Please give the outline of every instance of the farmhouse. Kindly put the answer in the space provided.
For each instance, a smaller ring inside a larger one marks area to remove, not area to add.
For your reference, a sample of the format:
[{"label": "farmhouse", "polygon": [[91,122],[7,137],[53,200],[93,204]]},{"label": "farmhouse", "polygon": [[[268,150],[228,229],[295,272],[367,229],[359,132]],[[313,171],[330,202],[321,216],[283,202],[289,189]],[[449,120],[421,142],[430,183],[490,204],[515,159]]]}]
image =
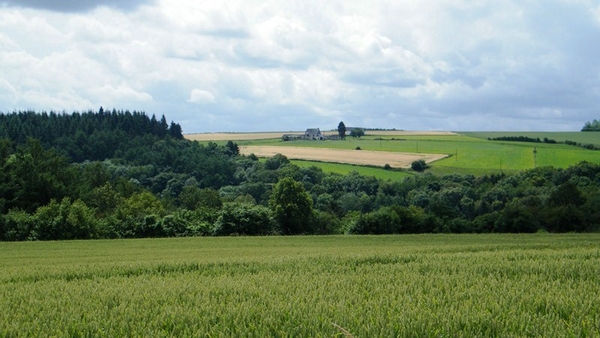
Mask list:
[{"label": "farmhouse", "polygon": [[310,128],[306,130],[306,131],[303,138],[306,140],[322,140],[325,138],[324,137],[319,128]]}]

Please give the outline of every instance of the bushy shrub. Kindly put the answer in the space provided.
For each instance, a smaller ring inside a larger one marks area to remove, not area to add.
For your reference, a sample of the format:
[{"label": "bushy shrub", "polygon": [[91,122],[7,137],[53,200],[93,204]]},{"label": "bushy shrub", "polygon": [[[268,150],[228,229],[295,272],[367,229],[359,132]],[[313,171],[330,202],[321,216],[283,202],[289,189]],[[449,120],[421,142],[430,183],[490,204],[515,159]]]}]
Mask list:
[{"label": "bushy shrub", "polygon": [[350,232],[356,234],[391,234],[400,232],[401,222],[400,217],[392,207],[383,207],[376,211],[364,214],[361,215],[356,222]]},{"label": "bushy shrub", "polygon": [[30,239],[34,240],[38,238],[33,230],[35,222],[34,218],[25,211],[15,209],[10,211],[6,214],[0,216],[0,239],[7,241],[21,241]]},{"label": "bushy shrub", "polygon": [[415,171],[420,172],[424,171],[428,167],[425,161],[421,159],[422,160],[414,161],[411,164],[411,169]]},{"label": "bushy shrub", "polygon": [[314,210],[312,218],[313,229],[313,233],[322,235],[331,234],[339,234],[343,233],[341,227],[341,222],[339,218],[333,214],[329,212],[325,212]]},{"label": "bushy shrub", "polygon": [[219,236],[236,234],[241,235],[266,235],[274,233],[274,222],[272,217],[268,208],[260,205],[255,205],[243,203],[226,203],[223,207],[216,222],[213,234]]}]

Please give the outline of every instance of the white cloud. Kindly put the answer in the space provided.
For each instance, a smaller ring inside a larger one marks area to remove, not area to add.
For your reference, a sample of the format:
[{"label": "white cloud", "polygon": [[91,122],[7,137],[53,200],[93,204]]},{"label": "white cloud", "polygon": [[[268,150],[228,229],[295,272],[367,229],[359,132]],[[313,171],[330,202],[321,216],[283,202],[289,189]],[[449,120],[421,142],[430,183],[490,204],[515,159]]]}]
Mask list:
[{"label": "white cloud", "polygon": [[96,102],[122,102],[151,101],[153,100],[152,96],[148,93],[141,91],[136,90],[124,84],[122,84],[115,87],[111,85],[105,85],[101,87],[97,87],[90,90],[90,94],[94,96]]},{"label": "white cloud", "polygon": [[249,25],[247,21],[248,15],[245,2],[229,1],[216,2],[179,0],[164,0],[160,2],[160,10],[169,24],[181,31],[189,32],[193,34],[206,34],[226,38],[243,38],[247,36]]},{"label": "white cloud", "polygon": [[11,39],[5,35],[1,33],[0,34],[0,50],[7,51],[17,50],[18,49],[18,45]]},{"label": "white cloud", "polygon": [[595,19],[596,19],[596,23],[600,25],[600,6],[597,6],[597,7],[590,9],[590,11]]},{"label": "white cloud", "polygon": [[9,82],[4,79],[0,79],[0,101],[8,103],[8,105],[12,106],[12,105],[16,104],[17,91],[16,90]]},{"label": "white cloud", "polygon": [[200,104],[210,103],[214,103],[215,101],[215,97],[211,92],[200,89],[193,89],[191,92],[188,102]]}]

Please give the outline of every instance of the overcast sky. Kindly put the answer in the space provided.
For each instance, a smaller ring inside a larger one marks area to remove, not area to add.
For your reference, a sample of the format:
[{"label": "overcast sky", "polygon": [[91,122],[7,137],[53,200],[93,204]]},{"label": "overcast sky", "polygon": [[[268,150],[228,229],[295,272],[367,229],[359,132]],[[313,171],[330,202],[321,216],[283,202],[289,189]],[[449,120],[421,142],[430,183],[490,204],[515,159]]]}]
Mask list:
[{"label": "overcast sky", "polygon": [[334,129],[341,120],[348,126],[421,130],[481,130],[556,131],[579,130],[587,120],[600,119],[600,2],[596,0],[402,0],[390,1],[238,0],[208,1],[179,0],[0,0],[0,112],[30,109],[38,111],[82,111],[113,108],[143,111],[180,123],[185,133],[217,131],[285,131],[319,127],[323,130]]}]

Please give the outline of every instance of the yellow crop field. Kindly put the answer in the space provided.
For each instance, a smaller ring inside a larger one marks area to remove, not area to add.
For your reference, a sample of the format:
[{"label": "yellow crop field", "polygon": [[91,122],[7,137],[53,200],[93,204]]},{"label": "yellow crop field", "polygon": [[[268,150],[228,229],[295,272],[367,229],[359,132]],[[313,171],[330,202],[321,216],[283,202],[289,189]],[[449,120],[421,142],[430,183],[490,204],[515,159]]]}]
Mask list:
[{"label": "yellow crop field", "polygon": [[449,155],[443,154],[405,153],[377,151],[335,149],[327,148],[293,147],[265,146],[240,146],[240,152],[245,155],[254,154],[259,157],[271,157],[278,153],[283,155],[290,159],[306,160],[328,162],[351,164],[377,166],[383,166],[388,163],[392,168],[409,168],[413,161],[424,160],[428,163],[445,158]]}]

